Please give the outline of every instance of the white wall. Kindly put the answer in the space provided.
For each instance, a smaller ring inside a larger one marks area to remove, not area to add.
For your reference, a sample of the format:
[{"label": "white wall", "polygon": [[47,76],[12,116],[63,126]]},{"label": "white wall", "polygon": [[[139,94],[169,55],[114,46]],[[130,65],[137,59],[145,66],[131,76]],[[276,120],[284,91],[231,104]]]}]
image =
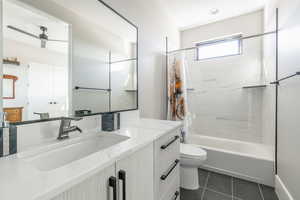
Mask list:
[{"label": "white wall", "polygon": [[[278,175],[288,191],[294,200],[300,199],[300,175],[299,171],[300,167],[300,158],[299,154],[300,138],[300,130],[299,126],[300,112],[300,103],[299,99],[300,95],[300,81],[299,77],[295,77],[281,83],[279,87],[278,100]],[[265,19],[267,27],[274,26],[275,14],[275,8],[279,7],[279,78],[295,73],[296,71],[300,71],[300,42],[299,38],[300,32],[300,0],[279,0],[277,1],[270,1],[266,9],[268,14]],[[274,48],[273,44],[265,47],[270,50],[270,49]],[[280,198],[283,200],[288,199],[283,196],[279,193]],[[282,191],[282,188],[277,188],[278,192]],[[268,66],[268,68],[273,68],[272,66]]]},{"label": "white wall", "polygon": [[[189,75],[188,86],[196,90],[188,93],[188,103],[189,109],[194,115],[193,123],[191,127],[191,132],[193,133],[238,140],[262,143],[262,138],[261,125],[262,93],[264,89],[242,89],[243,86],[263,84],[262,69],[262,38],[256,38],[243,41],[243,54],[239,56],[235,56],[199,61],[195,61],[195,50],[187,52],[188,67]],[[187,30],[181,32],[181,45],[183,48],[195,46],[196,42],[214,39],[241,33],[245,36],[256,34],[263,32],[263,11],[259,11],[249,14],[202,26]]]},{"label": "white wall", "polygon": [[139,27],[139,101],[139,105],[142,117],[145,117],[162,119],[166,117],[166,86],[165,73],[166,69],[165,64],[165,37],[168,36],[171,43],[178,48],[179,46],[179,32],[177,28],[167,15],[159,0],[144,1],[138,0],[105,0],[108,4],[134,23]]}]

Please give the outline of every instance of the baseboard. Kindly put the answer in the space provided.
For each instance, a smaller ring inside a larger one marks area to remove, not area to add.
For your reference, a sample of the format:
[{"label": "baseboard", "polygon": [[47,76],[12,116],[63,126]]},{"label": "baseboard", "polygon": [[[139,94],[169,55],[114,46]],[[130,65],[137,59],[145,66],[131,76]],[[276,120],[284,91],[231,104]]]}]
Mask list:
[{"label": "baseboard", "polygon": [[276,175],[275,178],[275,188],[277,195],[280,200],[295,200],[289,192],[288,190],[278,175]]}]

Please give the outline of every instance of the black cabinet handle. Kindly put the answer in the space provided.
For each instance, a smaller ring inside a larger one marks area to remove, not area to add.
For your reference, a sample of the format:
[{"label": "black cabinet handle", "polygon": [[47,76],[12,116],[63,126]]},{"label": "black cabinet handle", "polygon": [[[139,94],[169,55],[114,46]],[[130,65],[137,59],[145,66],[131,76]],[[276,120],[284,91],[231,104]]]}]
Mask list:
[{"label": "black cabinet handle", "polygon": [[116,177],[111,176],[109,179],[109,187],[112,187],[113,191],[113,200],[117,200],[117,192],[116,181]]},{"label": "black cabinet handle", "polygon": [[161,175],[160,179],[162,180],[166,180],[167,178],[175,168],[179,162],[179,159],[176,159],[174,163],[172,164],[170,168],[165,174]]},{"label": "black cabinet handle", "polygon": [[126,172],[124,170],[120,170],[118,174],[119,181],[120,179],[123,183],[122,184],[122,200],[126,200]]},{"label": "black cabinet handle", "polygon": [[177,200],[177,198],[178,198],[180,193],[178,192],[180,191],[176,191],[173,198],[171,199],[173,200]]},{"label": "black cabinet handle", "polygon": [[161,146],[161,149],[165,150],[163,149],[165,149],[173,143],[180,138],[178,135],[176,135],[173,140],[172,140],[166,144]]}]

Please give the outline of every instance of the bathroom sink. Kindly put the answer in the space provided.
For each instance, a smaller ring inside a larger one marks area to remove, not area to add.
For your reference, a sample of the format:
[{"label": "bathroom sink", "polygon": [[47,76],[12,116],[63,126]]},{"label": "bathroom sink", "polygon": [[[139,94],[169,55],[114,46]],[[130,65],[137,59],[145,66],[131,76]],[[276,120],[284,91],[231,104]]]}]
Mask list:
[{"label": "bathroom sink", "polygon": [[107,135],[96,136],[76,143],[72,143],[53,150],[48,151],[26,159],[29,162],[33,165],[38,169],[42,171],[49,171],[68,164],[75,161],[83,158],[101,150],[107,148],[126,140],[130,138],[128,137],[119,135],[109,134],[105,134]]}]

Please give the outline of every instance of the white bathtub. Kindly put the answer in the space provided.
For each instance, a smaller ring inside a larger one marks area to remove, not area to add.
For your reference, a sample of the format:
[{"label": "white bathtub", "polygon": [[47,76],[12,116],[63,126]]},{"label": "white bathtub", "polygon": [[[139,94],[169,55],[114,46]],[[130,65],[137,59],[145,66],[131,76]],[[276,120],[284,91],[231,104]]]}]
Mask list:
[{"label": "white bathtub", "polygon": [[207,152],[207,161],[203,164],[202,168],[217,172],[252,181],[271,186],[274,186],[274,154],[272,148],[269,146],[261,144],[244,142],[239,141],[205,136],[194,134],[190,134],[187,138],[187,143],[193,144],[199,147],[204,148]]}]

